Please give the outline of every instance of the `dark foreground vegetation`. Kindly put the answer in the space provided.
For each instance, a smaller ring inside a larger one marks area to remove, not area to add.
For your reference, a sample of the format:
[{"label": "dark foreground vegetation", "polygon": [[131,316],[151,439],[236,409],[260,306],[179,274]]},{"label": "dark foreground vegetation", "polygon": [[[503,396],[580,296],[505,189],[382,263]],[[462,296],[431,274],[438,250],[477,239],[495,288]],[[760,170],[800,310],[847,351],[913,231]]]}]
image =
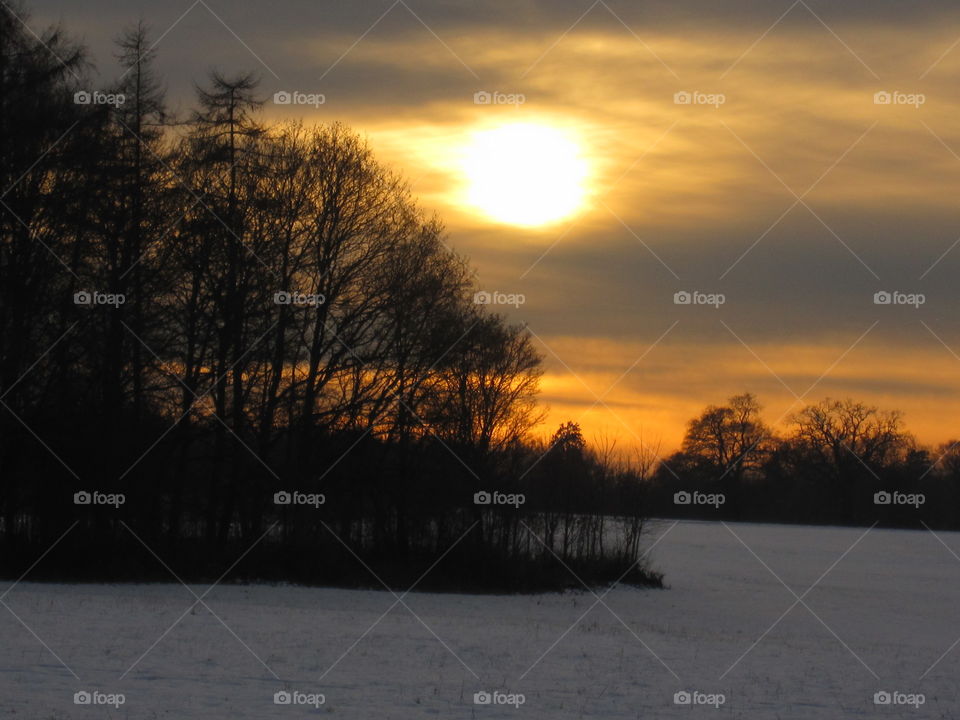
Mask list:
[{"label": "dark foreground vegetation", "polygon": [[960,528],[960,449],[953,443],[934,450],[918,446],[898,415],[850,400],[827,400],[800,408],[772,429],[753,395],[739,395],[691,420],[682,450],[663,460],[647,447],[627,462],[608,441],[587,445],[576,423],[566,423],[545,443],[530,434],[543,418],[536,401],[542,362],[528,331],[474,303],[474,275],[465,259],[450,249],[440,222],[419,210],[402,178],[378,162],[358,135],[341,125],[266,124],[256,78],[213,73],[197,91],[196,108],[184,118],[168,115],[148,33],[141,25],[122,33],[116,43],[123,74],[108,87],[97,83],[83,49],[56,28],[34,37],[22,7],[2,5],[0,21],[0,575],[35,579],[158,580],[257,580],[484,591],[535,590],[619,582],[660,585],[642,556],[644,516]]},{"label": "dark foreground vegetation", "polygon": [[418,588],[520,590],[621,582],[659,584],[641,562],[640,474],[587,447],[576,425],[563,426],[548,445],[531,440],[541,362],[527,331],[473,303],[473,274],[464,259],[449,249],[440,223],[418,209],[401,178],[377,162],[360,137],[341,125],[264,124],[256,78],[213,73],[198,90],[196,108],[187,118],[168,115],[147,32],[138,26],[120,35],[116,50],[125,71],[109,88],[97,83],[83,49],[57,28],[33,36],[23,6],[0,8],[0,510],[0,573],[10,577],[113,580],[250,579]]}]

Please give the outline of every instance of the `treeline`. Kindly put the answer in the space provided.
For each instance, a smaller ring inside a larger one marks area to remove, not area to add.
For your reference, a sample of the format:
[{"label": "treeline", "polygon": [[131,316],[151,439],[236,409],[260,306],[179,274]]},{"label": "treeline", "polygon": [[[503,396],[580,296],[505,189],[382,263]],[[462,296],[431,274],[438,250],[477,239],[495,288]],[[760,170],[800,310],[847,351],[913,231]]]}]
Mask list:
[{"label": "treeline", "polygon": [[109,87],[96,87],[84,49],[55,27],[36,37],[25,27],[23,7],[5,5],[0,14],[0,478],[0,573],[17,576],[69,529],[68,535],[30,576],[170,580],[160,559],[184,577],[241,577],[323,582],[406,585],[442,556],[422,585],[499,588],[578,585],[570,570],[594,583],[626,574],[626,581],[658,582],[639,564],[641,519],[637,476],[589,451],[575,426],[562,427],[551,446],[531,442],[528,431],[541,419],[536,400],[542,362],[527,331],[473,302],[474,277],[466,261],[447,247],[442,225],[417,207],[401,177],[378,162],[362,139],[342,125],[264,124],[256,78],[215,73],[197,91],[196,109],[186,118],[170,117],[153,63],[153,43],[142,25],[125,32],[116,43],[123,74]]},{"label": "treeline", "polygon": [[758,400],[751,393],[732,397],[725,405],[709,407],[689,422],[681,450],[661,461],[652,478],[648,509],[655,515],[761,521],[869,525],[875,522],[890,526],[960,528],[960,442],[949,442],[936,449],[922,447],[906,429],[901,414],[849,399],[829,399],[806,406],[786,418],[787,433],[779,434],[763,421]]}]

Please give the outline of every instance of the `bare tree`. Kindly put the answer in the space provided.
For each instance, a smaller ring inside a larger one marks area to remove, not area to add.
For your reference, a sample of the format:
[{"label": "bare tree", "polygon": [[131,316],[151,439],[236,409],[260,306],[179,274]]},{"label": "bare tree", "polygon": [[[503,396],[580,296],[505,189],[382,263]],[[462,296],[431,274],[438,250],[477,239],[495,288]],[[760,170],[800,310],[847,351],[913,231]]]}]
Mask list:
[{"label": "bare tree", "polygon": [[846,475],[859,469],[874,470],[902,457],[913,444],[912,438],[902,427],[902,414],[897,411],[882,411],[878,408],[848,399],[834,400],[827,398],[819,403],[807,406],[790,419],[795,429],[792,439],[800,447],[810,453],[820,467],[834,478],[841,481]]},{"label": "bare tree", "polygon": [[726,475],[733,485],[738,485],[747,473],[758,470],[770,448],[769,443],[772,434],[760,416],[761,406],[750,392],[731,397],[725,406],[710,406],[698,417],[690,421],[683,443],[683,452],[706,463],[715,479]]},{"label": "bare tree", "polygon": [[843,516],[853,519],[860,519],[862,500],[882,484],[885,469],[905,460],[914,443],[912,436],[903,429],[901,413],[894,411],[885,411],[850,399],[834,400],[827,398],[819,403],[807,406],[790,419],[795,429],[788,441],[790,463],[795,472],[825,484],[823,492],[812,491],[825,502],[833,502]]}]

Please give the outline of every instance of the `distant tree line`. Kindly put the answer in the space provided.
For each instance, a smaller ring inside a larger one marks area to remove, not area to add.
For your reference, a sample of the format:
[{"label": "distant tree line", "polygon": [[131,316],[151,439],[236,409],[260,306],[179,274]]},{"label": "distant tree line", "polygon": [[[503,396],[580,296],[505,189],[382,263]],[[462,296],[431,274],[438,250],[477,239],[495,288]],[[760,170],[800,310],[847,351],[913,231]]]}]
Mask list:
[{"label": "distant tree line", "polygon": [[30,577],[170,579],[164,563],[185,577],[237,577],[359,584],[407,584],[442,557],[423,585],[499,588],[553,587],[622,577],[629,582],[659,582],[641,561],[641,473],[587,447],[577,426],[565,425],[548,444],[531,440],[529,430],[542,419],[536,401],[542,361],[527,331],[473,302],[474,277],[466,261],[447,247],[443,227],[418,208],[402,178],[376,161],[365,142],[343,125],[263,124],[254,76],[212,73],[188,118],[170,117],[153,63],[153,43],[141,24],[116,40],[123,75],[109,88],[96,88],[85,50],[55,27],[36,37],[24,26],[22,6],[0,9],[0,526],[0,573],[16,576],[72,528]]},{"label": "distant tree line", "polygon": [[761,417],[761,406],[751,393],[732,397],[725,405],[709,407],[689,422],[681,449],[660,463],[653,476],[648,509],[656,515],[762,521],[869,525],[875,522],[892,526],[960,528],[960,441],[951,441],[935,449],[922,447],[906,429],[901,414],[849,399],[827,399],[806,406],[786,418],[788,433],[779,436]]}]

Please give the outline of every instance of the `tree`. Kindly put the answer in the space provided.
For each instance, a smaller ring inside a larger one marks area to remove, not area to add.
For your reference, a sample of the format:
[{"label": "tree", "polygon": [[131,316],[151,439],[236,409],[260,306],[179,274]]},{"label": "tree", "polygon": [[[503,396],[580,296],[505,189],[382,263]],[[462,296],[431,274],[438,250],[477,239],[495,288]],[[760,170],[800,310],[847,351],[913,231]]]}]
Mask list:
[{"label": "tree", "polygon": [[761,408],[754,395],[745,393],[731,397],[726,406],[710,406],[698,417],[690,421],[682,446],[683,452],[698,461],[713,481],[728,478],[729,484],[735,488],[739,487],[745,476],[758,470],[770,448],[771,431],[765,424],[760,415]]},{"label": "tree", "polygon": [[163,134],[168,122],[162,85],[154,67],[154,44],[145,23],[140,22],[123,31],[116,41],[118,59],[124,72],[117,90],[125,99],[113,114],[116,144],[118,184],[115,193],[118,222],[118,247],[110,253],[109,286],[113,292],[125,294],[127,301],[113,316],[116,323],[126,323],[129,329],[114,328],[111,335],[125,338],[127,351],[116,348],[116,354],[124,360],[128,357],[133,416],[137,421],[143,417],[150,378],[147,369],[156,369],[152,350],[168,340],[159,330],[155,299],[168,291],[170,275],[164,266],[160,241],[168,227],[170,203],[166,201],[171,180],[164,161],[167,150]]},{"label": "tree", "polygon": [[792,463],[796,471],[826,482],[829,495],[822,498],[826,504],[832,502],[847,518],[858,517],[857,507],[862,507],[863,499],[881,484],[882,476],[889,467],[905,460],[914,443],[912,436],[903,429],[902,416],[898,411],[885,411],[851,399],[837,400],[827,398],[819,403],[808,405],[790,419],[795,429],[789,441],[792,451]]},{"label": "tree", "polygon": [[[86,186],[83,176],[87,113],[74,102],[74,94],[86,84],[86,52],[58,27],[45,28],[38,37],[28,28],[29,18],[20,1],[0,7],[0,245],[0,463],[4,477],[0,487],[0,510],[5,534],[34,539],[55,533],[62,505],[55,502],[45,514],[37,509],[50,498],[49,487],[72,484],[74,477],[39,444],[28,427],[56,427],[74,408],[73,398],[79,392],[72,363],[73,297],[78,248],[73,227],[80,189]],[[56,447],[63,454],[69,439],[58,432]],[[49,486],[24,479],[40,475],[49,477]]]},{"label": "tree", "polygon": [[574,539],[573,534],[577,514],[590,512],[594,466],[578,423],[568,421],[560,425],[551,438],[548,449],[541,463],[541,472],[538,485],[539,495],[544,509],[547,546],[553,549],[556,535],[562,524],[560,551],[563,557],[567,557]]},{"label": "tree", "polygon": [[446,355],[441,364],[441,381],[426,400],[431,407],[428,414],[437,433],[459,447],[472,448],[480,458],[494,449],[499,449],[519,440],[542,419],[536,405],[542,358],[532,344],[530,333],[521,325],[508,326],[499,315],[483,315],[479,310],[472,309],[457,325],[466,328],[461,337]]},{"label": "tree", "polygon": [[802,447],[812,452],[820,467],[840,480],[846,471],[854,467],[878,469],[895,460],[901,459],[912,444],[912,437],[903,429],[901,412],[897,411],[882,411],[878,408],[848,399],[840,401],[827,398],[819,403],[807,406],[790,419],[795,428],[793,440]]}]

